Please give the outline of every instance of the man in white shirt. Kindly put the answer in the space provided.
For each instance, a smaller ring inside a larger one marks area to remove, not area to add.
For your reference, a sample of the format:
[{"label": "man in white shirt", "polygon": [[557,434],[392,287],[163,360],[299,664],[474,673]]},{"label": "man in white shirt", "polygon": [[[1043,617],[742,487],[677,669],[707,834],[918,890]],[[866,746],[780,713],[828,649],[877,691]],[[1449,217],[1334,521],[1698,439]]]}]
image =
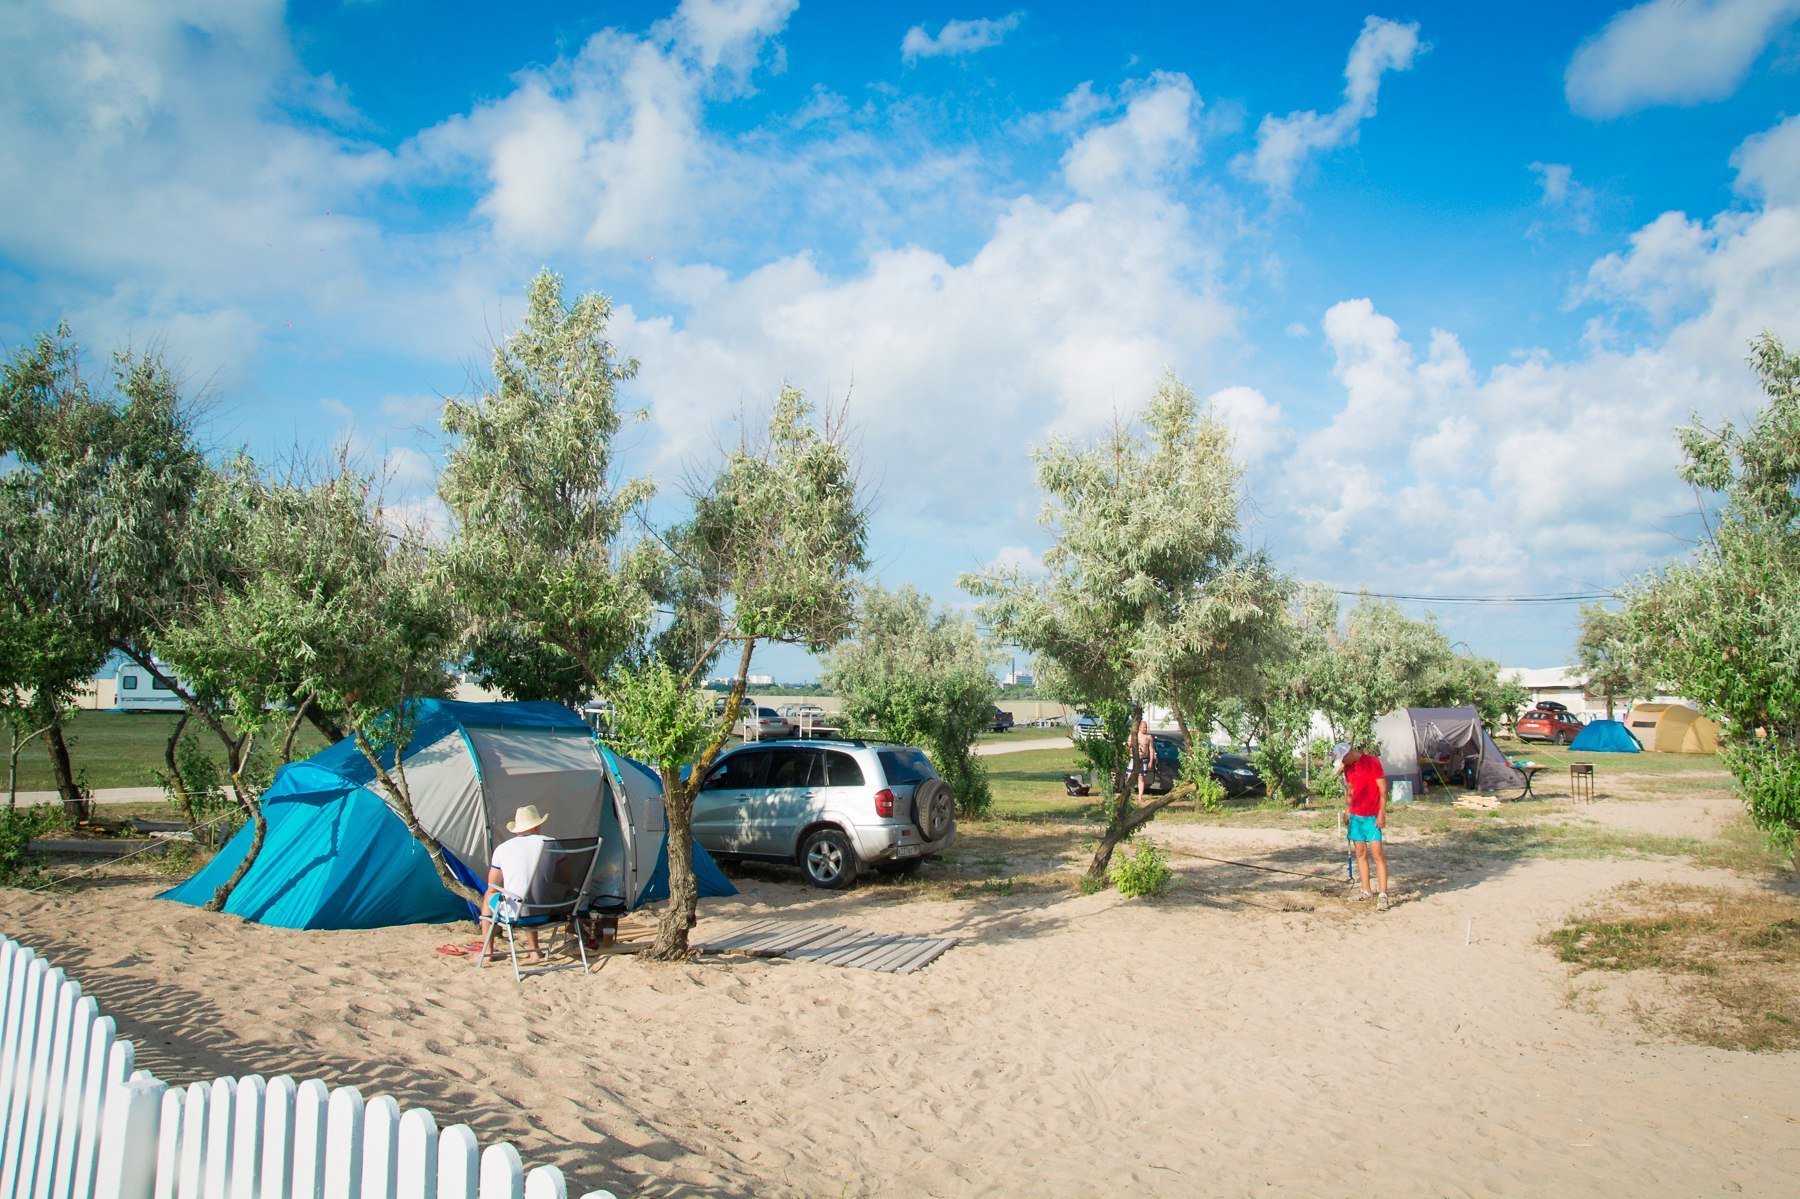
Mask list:
[{"label": "man in white shirt", "polygon": [[[518,808],[507,828],[514,835],[493,850],[488,878],[488,886],[482,902],[481,939],[483,945],[488,945],[492,915],[502,900],[502,893],[521,900],[528,900],[533,892],[543,860],[543,848],[550,839],[537,831],[549,818],[535,804]],[[521,927],[527,944],[526,960],[535,962],[543,960],[535,926]]]}]

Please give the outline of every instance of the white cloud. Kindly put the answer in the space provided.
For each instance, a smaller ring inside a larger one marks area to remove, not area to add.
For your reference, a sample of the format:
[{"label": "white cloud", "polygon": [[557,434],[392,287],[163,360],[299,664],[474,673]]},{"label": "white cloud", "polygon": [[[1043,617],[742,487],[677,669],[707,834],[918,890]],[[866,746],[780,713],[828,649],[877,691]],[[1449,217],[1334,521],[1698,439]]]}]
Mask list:
[{"label": "white cloud", "polygon": [[1800,15],[1800,0],[1687,0],[1683,3],[1648,0],[1615,16],[1576,51],[1565,72],[1565,94],[1573,111],[1592,118],[1614,117],[1656,105],[1691,105],[1732,95],[1775,34]]},{"label": "white cloud", "polygon": [[997,553],[982,566],[984,571],[1017,570],[1024,574],[1035,576],[1045,574],[1046,566],[1041,556],[1024,546],[1010,545],[1001,547]]},{"label": "white cloud", "polygon": [[1344,71],[1346,82],[1342,103],[1331,112],[1295,111],[1284,117],[1265,116],[1258,127],[1255,153],[1239,161],[1240,169],[1279,195],[1289,194],[1299,174],[1314,155],[1355,142],[1360,124],[1375,115],[1382,75],[1389,71],[1408,71],[1421,48],[1418,24],[1403,24],[1369,15],[1351,50]]},{"label": "white cloud", "polygon": [[1089,129],[1064,154],[1061,165],[1071,186],[1085,195],[1098,195],[1120,186],[1141,187],[1189,166],[1199,144],[1194,122],[1202,103],[1186,76],[1159,73],[1131,95],[1121,119]]},{"label": "white cloud", "polygon": [[1736,188],[1740,193],[1760,197],[1770,204],[1800,205],[1800,116],[1790,117],[1773,128],[1746,139],[1732,156],[1731,163],[1738,173]]},{"label": "white cloud", "polygon": [[[1535,162],[1528,167],[1538,177],[1540,188],[1540,205],[1551,223],[1563,226],[1583,235],[1591,233],[1596,197],[1592,190],[1574,179],[1572,167],[1567,164]],[[1534,224],[1531,229],[1534,234],[1542,231],[1542,224]]]},{"label": "white cloud", "polygon": [[903,61],[910,66],[920,58],[967,55],[998,45],[1024,21],[1024,11],[1015,11],[1002,18],[963,19],[949,20],[934,37],[921,25],[912,26],[904,36],[901,49]]},{"label": "white cloud", "polygon": [[[1742,416],[1762,403],[1745,360],[1749,340],[1766,327],[1793,338],[1800,305],[1800,205],[1771,203],[1757,211],[1726,211],[1705,220],[1667,212],[1635,232],[1627,248],[1595,261],[1580,299],[1603,309],[1605,327],[1579,356],[1563,359],[1535,350],[1482,374],[1450,333],[1434,329],[1428,352],[1417,353],[1399,325],[1365,300],[1345,301],[1325,313],[1324,327],[1343,394],[1339,408],[1278,464],[1282,483],[1262,504],[1298,549],[1289,565],[1305,574],[1345,582],[1405,578],[1420,592],[1463,590],[1512,593],[1624,582],[1685,548],[1681,538],[1694,502],[1675,474],[1679,454],[1672,430],[1696,411],[1704,419]],[[1769,149],[1791,135],[1786,124],[1747,140],[1734,159],[1745,173],[1778,166]],[[1639,328],[1631,337],[1615,331],[1620,324]]]},{"label": "white cloud", "polygon": [[1279,406],[1256,389],[1242,385],[1221,389],[1207,398],[1207,406],[1232,432],[1232,447],[1239,460],[1247,466],[1254,466],[1277,454],[1283,453],[1293,444],[1293,435]]}]

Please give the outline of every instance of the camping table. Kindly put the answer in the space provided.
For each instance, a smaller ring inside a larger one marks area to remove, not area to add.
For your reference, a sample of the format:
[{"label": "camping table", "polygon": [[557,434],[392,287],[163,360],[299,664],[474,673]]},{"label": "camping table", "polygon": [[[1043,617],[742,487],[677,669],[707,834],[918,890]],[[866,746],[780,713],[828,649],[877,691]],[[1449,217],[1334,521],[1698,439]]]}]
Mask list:
[{"label": "camping table", "polygon": [[1522,801],[1528,798],[1536,798],[1533,794],[1532,787],[1535,776],[1550,768],[1540,765],[1515,766],[1524,775],[1525,783],[1523,792],[1515,801]]}]

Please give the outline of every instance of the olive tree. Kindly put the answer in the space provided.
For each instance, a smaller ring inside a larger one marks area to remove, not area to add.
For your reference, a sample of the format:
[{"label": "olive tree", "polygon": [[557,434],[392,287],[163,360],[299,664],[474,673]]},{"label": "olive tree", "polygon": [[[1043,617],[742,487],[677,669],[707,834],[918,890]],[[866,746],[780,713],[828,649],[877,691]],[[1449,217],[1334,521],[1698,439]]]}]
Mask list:
[{"label": "olive tree", "polygon": [[1625,612],[1636,640],[1636,656],[1668,684],[1720,720],[1723,732],[1722,758],[1736,779],[1754,823],[1791,853],[1800,837],[1800,359],[1767,331],[1753,341],[1751,362],[1767,401],[1743,429],[1728,421],[1715,429],[1695,420],[1680,430],[1683,480],[1722,500],[1705,538],[1687,561],[1671,565],[1629,590]]},{"label": "olive tree", "polygon": [[1033,652],[1053,695],[1103,718],[1095,749],[1111,777],[1104,827],[1088,875],[1104,880],[1114,849],[1178,796],[1175,791],[1136,807],[1122,771],[1126,735],[1147,702],[1176,703],[1238,678],[1248,632],[1277,619],[1289,589],[1262,557],[1244,550],[1238,513],[1240,470],[1231,457],[1229,431],[1214,415],[1201,412],[1191,391],[1171,375],[1156,389],[1141,422],[1118,420],[1107,437],[1086,446],[1055,439],[1033,451],[1038,487],[1046,494],[1040,521],[1053,537],[1041,576],[1016,567],[999,567],[963,576],[962,586],[980,599],[980,614],[995,638]]},{"label": "olive tree", "polygon": [[[0,375],[0,455],[11,455],[17,465],[0,478],[0,584],[13,611],[53,616],[63,634],[94,652],[117,651],[141,666],[190,705],[220,740],[234,766],[240,766],[248,744],[158,662],[154,641],[192,601],[197,586],[217,570],[218,543],[198,529],[199,495],[211,472],[194,436],[195,407],[158,354],[116,353],[107,383],[96,389],[83,373],[79,348],[65,324],[16,353]],[[52,720],[48,735],[65,801],[78,801],[59,729]]]},{"label": "olive tree", "polygon": [[492,380],[475,396],[446,403],[441,420],[452,445],[438,490],[456,523],[445,556],[445,578],[464,614],[467,656],[477,678],[518,699],[554,699],[575,706],[596,694],[620,657],[641,643],[650,619],[664,554],[653,540],[626,539],[625,522],[654,492],[647,480],[615,478],[614,441],[629,414],[618,405],[617,385],[636,373],[636,361],[620,357],[606,335],[611,303],[597,292],[565,304],[560,277],[545,270],[530,282],[524,321],[492,353]]},{"label": "olive tree", "polygon": [[[289,761],[297,729],[306,720],[352,737],[376,774],[387,804],[428,851],[444,886],[465,898],[479,899],[453,874],[439,846],[415,817],[400,755],[406,743],[411,699],[447,694],[456,629],[427,548],[417,537],[388,528],[371,479],[342,459],[314,480],[297,471],[278,478],[240,456],[204,491],[202,521],[224,548],[219,569],[157,640],[158,650],[197,697],[227,719],[237,736],[250,739],[280,731],[279,760]],[[247,856],[207,905],[220,910],[256,860],[267,829],[257,781],[242,778],[250,759],[241,753],[232,762],[234,788],[248,803],[255,830]],[[180,773],[171,762],[171,779],[179,786]]]},{"label": "olive tree", "polygon": [[[8,731],[8,809],[16,805],[18,758],[29,742],[58,732],[80,684],[91,678],[104,662],[105,649],[82,635],[55,611],[37,611],[9,602],[0,605],[0,721]],[[81,795],[66,751],[60,756],[52,755],[66,808],[74,792],[73,816],[83,816]]]},{"label": "olive tree", "polygon": [[983,645],[978,628],[970,618],[950,611],[934,611],[930,599],[907,585],[892,591],[873,585],[864,592],[858,610],[854,635],[830,654],[822,680],[827,688],[844,699],[843,718],[853,729],[867,729],[896,740],[923,745],[956,796],[959,813],[970,818],[984,813],[993,801],[985,770],[973,751],[978,735],[989,725],[998,689],[993,674],[996,658]]},{"label": "olive tree", "polygon": [[1574,648],[1575,665],[1585,674],[1584,688],[1590,694],[1597,694],[1605,700],[1608,719],[1614,719],[1617,705],[1650,698],[1657,690],[1654,679],[1643,667],[1628,613],[1592,603],[1580,609],[1578,633]]},{"label": "olive tree", "polygon": [[[790,642],[822,654],[851,629],[857,583],[866,564],[867,523],[842,409],[818,414],[798,389],[783,387],[764,434],[752,435],[747,424],[715,473],[689,481],[690,516],[659,537],[666,554],[659,594],[670,616],[635,655],[622,659],[604,687],[614,708],[608,735],[611,744],[654,765],[660,775],[669,819],[670,900],[649,953],[666,961],[684,956],[698,897],[689,849],[694,796],[731,735],[757,645]],[[721,654],[735,660],[726,701],[716,713],[701,683]]]}]

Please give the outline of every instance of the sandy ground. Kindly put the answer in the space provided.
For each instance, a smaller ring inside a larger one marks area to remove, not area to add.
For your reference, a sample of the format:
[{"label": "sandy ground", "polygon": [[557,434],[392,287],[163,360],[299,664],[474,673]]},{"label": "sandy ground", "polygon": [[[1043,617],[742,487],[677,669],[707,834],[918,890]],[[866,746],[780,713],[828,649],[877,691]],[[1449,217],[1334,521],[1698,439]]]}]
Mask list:
[{"label": "sandy ground", "polygon": [[[706,905],[706,921],[778,917],[958,936],[963,942],[924,972],[905,977],[792,962],[723,958],[670,967],[615,955],[590,977],[568,971],[526,980],[436,957],[429,950],[461,929],[417,927],[370,933],[301,933],[264,928],[155,900],[145,882],[116,883],[49,899],[0,890],[0,926],[81,978],[140,1046],[140,1062],[174,1083],[221,1073],[291,1073],[388,1093],[564,1168],[576,1185],[646,1196],[1399,1196],[1793,1196],[1800,1173],[1800,1054],[1750,1055],[1664,1042],[1577,996],[1567,971],[1537,941],[1575,906],[1632,877],[1750,885],[1672,861],[1434,861],[1402,840],[1392,847],[1401,902],[1384,915],[1347,899],[1339,841],[1326,834],[1158,826],[1183,873],[1178,889],[1156,902],[1039,893],[968,901],[921,900],[893,885],[822,895],[769,871],[743,879],[740,898]],[[1693,800],[1592,805],[1590,819],[1698,833],[1716,815]],[[1282,868],[1284,874],[1207,860],[1215,857]]]}]

